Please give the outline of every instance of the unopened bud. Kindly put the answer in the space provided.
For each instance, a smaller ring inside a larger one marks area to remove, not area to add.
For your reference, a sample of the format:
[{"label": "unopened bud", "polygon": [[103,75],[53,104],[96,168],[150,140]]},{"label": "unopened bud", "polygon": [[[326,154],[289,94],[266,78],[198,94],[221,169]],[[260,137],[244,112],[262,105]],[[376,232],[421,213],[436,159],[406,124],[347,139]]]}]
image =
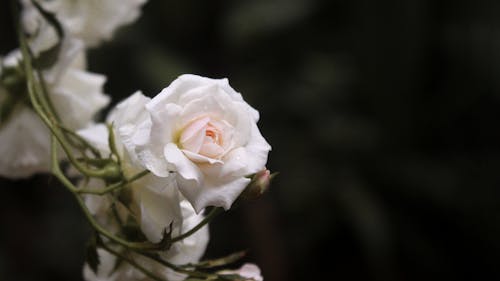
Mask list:
[{"label": "unopened bud", "polygon": [[110,161],[102,168],[102,178],[110,182],[116,182],[122,179],[123,176],[121,170],[120,166],[117,163]]},{"label": "unopened bud", "polygon": [[241,196],[244,199],[255,199],[259,197],[267,191],[269,187],[270,183],[272,179],[276,174],[276,173],[271,174],[270,170],[265,169],[256,173],[253,177],[251,181],[247,186]]}]

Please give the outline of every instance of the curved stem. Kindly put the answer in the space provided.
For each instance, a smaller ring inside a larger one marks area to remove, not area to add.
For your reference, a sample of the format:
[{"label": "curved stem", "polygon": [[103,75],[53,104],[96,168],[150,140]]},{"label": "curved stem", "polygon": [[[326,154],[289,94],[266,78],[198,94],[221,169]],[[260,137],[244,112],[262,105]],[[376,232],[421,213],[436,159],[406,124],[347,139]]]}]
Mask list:
[{"label": "curved stem", "polygon": [[131,242],[116,236],[107,230],[98,223],[90,212],[86,206],[84,201],[77,192],[78,188],[63,174],[59,166],[57,159],[57,143],[54,136],[51,137],[52,159],[52,172],[62,183],[74,196],[76,200],[84,214],[86,218],[93,228],[100,234],[111,240],[113,242],[121,245],[127,248],[136,250],[141,251],[158,250],[162,250],[162,245],[155,244],[150,242]]},{"label": "curved stem", "polygon": [[101,189],[79,188],[74,191],[77,193],[83,194],[102,195],[108,193],[121,188],[143,177],[149,173],[148,169],[143,171],[133,176],[129,179],[125,181],[119,182],[108,186]]},{"label": "curved stem", "polygon": [[217,215],[223,211],[223,208],[218,207],[214,207],[210,212],[203,220],[190,230],[185,233],[171,239],[171,243],[174,243],[182,240],[188,237],[193,234],[207,224]]},{"label": "curved stem", "polygon": [[58,126],[64,133],[68,134],[73,137],[79,142],[86,148],[88,148],[93,155],[98,158],[101,158],[101,154],[98,149],[97,149],[92,145],[85,139],[70,129],[67,128],[61,124],[58,125]]},{"label": "curved stem", "polygon": [[150,278],[156,281],[168,281],[168,280],[157,276],[142,266],[137,263],[132,259],[114,250],[108,246],[104,244],[101,244],[102,248],[108,252],[122,259],[137,269]]},{"label": "curved stem", "polygon": [[88,176],[102,178],[106,176],[105,171],[90,169],[84,166],[75,158],[67,141],[63,133],[56,128],[57,121],[50,111],[50,108],[45,103],[45,109],[43,100],[40,96],[40,93],[43,93],[40,84],[35,82],[36,80],[33,73],[32,60],[25,36],[18,24],[18,35],[23,58],[23,64],[27,81],[27,87],[30,99],[31,102],[35,110],[42,120],[57,139],[63,149],[69,160],[75,167],[78,170],[82,173]]},{"label": "curved stem", "polygon": [[156,254],[142,253],[138,253],[143,256],[151,259],[157,262],[166,267],[170,268],[175,271],[181,273],[189,275],[190,277],[209,278],[213,278],[217,276],[217,275],[199,271],[187,270],[180,267],[162,259]]}]

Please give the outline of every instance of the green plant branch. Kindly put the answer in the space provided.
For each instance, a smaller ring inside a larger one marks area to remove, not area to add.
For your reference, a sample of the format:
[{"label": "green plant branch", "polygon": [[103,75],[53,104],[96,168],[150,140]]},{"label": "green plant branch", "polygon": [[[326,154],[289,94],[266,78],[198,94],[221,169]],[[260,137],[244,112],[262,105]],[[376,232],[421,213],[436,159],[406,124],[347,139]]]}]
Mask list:
[{"label": "green plant branch", "polygon": [[191,277],[197,277],[206,279],[210,278],[214,279],[217,275],[209,273],[199,271],[191,270],[184,269],[167,261],[164,260],[157,255],[159,254],[154,254],[148,253],[138,252],[138,254],[151,259],[157,262],[166,267],[170,268],[175,271],[181,273],[189,275]]},{"label": "green plant branch", "polygon": [[103,249],[116,256],[122,259],[137,269],[150,278],[156,281],[168,281],[167,279],[160,277],[157,276],[142,266],[137,263],[132,259],[125,255],[114,250],[107,245],[103,243],[101,246]]},{"label": "green plant branch", "polygon": [[143,171],[138,173],[133,176],[129,179],[121,182],[116,183],[100,189],[84,188],[78,188],[74,191],[77,193],[83,194],[102,195],[113,191],[121,188],[143,177],[149,173],[148,169]]},{"label": "green plant branch", "polygon": [[86,218],[93,228],[100,234],[109,239],[113,242],[130,249],[141,251],[162,250],[164,245],[159,244],[155,244],[148,241],[144,242],[131,242],[116,236],[107,230],[98,223],[88,209],[85,204],[83,200],[77,192],[78,188],[63,174],[59,166],[57,159],[57,144],[56,140],[54,136],[51,137],[52,161],[52,172],[62,183],[74,196],[76,200],[84,214]]},{"label": "green plant branch", "polygon": [[[83,149],[89,149],[92,154],[97,158],[101,158],[102,157],[100,151],[91,144],[85,139],[76,133],[72,130],[59,123],[58,126],[63,132],[69,135],[77,140],[81,144]],[[76,143],[75,146],[77,145]]]},{"label": "green plant branch", "polygon": [[57,139],[71,163],[82,173],[88,176],[94,177],[105,178],[107,175],[107,171],[102,169],[98,170],[94,170],[83,166],[74,156],[71,151],[70,146],[65,137],[56,127],[57,122],[54,118],[41,103],[37,94],[41,92],[39,83],[35,83],[36,80],[33,74],[31,55],[25,37],[18,23],[18,35],[23,57],[23,64],[27,80],[27,86],[30,100],[35,110]]}]

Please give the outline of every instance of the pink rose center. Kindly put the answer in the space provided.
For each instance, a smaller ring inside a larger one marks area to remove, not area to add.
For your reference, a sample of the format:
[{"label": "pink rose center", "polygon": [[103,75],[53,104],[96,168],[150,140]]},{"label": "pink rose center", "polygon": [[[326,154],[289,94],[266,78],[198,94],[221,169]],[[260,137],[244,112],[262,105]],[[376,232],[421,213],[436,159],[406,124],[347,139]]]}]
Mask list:
[{"label": "pink rose center", "polygon": [[220,159],[225,153],[231,140],[232,132],[232,126],[226,122],[217,120],[207,116],[205,117],[198,118],[190,122],[180,133],[179,144],[182,149],[189,158],[196,161],[200,161],[199,155],[213,159]]}]

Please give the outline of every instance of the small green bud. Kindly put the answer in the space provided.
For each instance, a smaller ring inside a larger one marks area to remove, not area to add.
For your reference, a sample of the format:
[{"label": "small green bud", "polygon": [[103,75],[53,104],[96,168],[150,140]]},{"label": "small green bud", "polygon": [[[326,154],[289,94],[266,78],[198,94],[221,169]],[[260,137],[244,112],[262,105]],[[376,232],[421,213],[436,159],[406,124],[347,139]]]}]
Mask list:
[{"label": "small green bud", "polygon": [[120,167],[117,163],[113,161],[109,161],[102,169],[102,178],[110,182],[116,182],[120,181],[123,177]]},{"label": "small green bud", "polygon": [[242,198],[248,200],[256,199],[266,192],[268,189],[271,181],[277,173],[271,174],[270,170],[265,169],[256,173],[252,178],[251,182],[247,186],[241,195]]}]

